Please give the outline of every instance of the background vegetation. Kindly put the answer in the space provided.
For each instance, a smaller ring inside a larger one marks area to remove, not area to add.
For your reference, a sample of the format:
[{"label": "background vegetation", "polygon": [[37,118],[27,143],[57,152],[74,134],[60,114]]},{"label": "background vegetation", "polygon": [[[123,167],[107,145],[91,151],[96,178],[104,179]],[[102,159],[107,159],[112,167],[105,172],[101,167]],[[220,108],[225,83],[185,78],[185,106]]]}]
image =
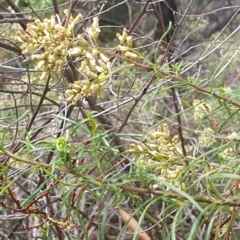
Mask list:
[{"label": "background vegetation", "polygon": [[239,14],[240,1],[213,1],[168,0],[164,6],[163,1],[122,0],[94,1],[55,1],[8,0],[0,2],[0,46],[1,50],[0,61],[0,231],[0,239],[144,239],[190,239],[238,239],[240,226],[239,197],[240,166],[239,139],[240,106],[239,99]]}]

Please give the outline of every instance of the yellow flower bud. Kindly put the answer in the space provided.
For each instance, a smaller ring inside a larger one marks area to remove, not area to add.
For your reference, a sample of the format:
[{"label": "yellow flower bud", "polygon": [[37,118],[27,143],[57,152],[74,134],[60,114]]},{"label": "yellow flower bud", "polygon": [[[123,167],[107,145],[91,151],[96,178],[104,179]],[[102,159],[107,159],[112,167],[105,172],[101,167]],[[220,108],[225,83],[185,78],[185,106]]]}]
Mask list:
[{"label": "yellow flower bud", "polygon": [[65,62],[65,60],[63,59],[59,59],[55,61],[55,64],[60,66],[61,69],[62,66]]},{"label": "yellow flower bud", "polygon": [[50,24],[53,30],[54,27],[55,28],[56,23],[56,19],[54,15],[52,15],[50,19]]},{"label": "yellow flower bud", "polygon": [[109,76],[104,72],[102,72],[98,77],[98,79],[101,85],[104,85],[106,81]]},{"label": "yellow flower bud", "polygon": [[49,28],[45,28],[44,30],[43,28],[43,32],[47,39],[50,40],[51,40],[51,36],[49,30],[48,32]]},{"label": "yellow flower bud", "polygon": [[104,72],[105,71],[104,68],[103,68],[99,66],[95,66],[96,70],[100,73]]},{"label": "yellow flower bud", "polygon": [[122,36],[124,40],[125,41],[126,41],[128,36],[128,32],[126,28],[124,28],[123,31]]},{"label": "yellow flower bud", "polygon": [[132,46],[132,37],[131,36],[127,36],[126,41],[126,45],[131,48]]},{"label": "yellow flower bud", "polygon": [[127,51],[129,52],[127,52],[124,54],[125,56],[130,58],[133,59],[137,59],[140,57],[136,54],[134,53]]},{"label": "yellow flower bud", "polygon": [[76,47],[72,48],[68,50],[68,54],[70,57],[74,57],[79,56],[84,54],[82,53],[84,53],[82,48],[80,47]]},{"label": "yellow flower bud", "polygon": [[74,28],[76,24],[74,21],[70,23],[67,28],[68,30],[68,31],[72,32],[72,31]]},{"label": "yellow flower bud", "polygon": [[95,29],[99,27],[99,19],[96,17],[93,18],[92,28]]},{"label": "yellow flower bud", "polygon": [[19,31],[17,31],[16,34],[16,36],[20,37],[24,42],[27,42],[29,39],[29,35],[27,34],[23,34]]},{"label": "yellow flower bud", "polygon": [[37,70],[43,70],[44,69],[45,61],[46,60],[43,60],[39,61],[35,68]]},{"label": "yellow flower bud", "polygon": [[85,70],[87,71],[83,71],[83,75],[84,74],[90,78],[93,79],[97,79],[98,77],[99,76],[95,73],[89,70]]},{"label": "yellow flower bud", "polygon": [[65,93],[68,95],[74,95],[76,93],[71,89],[67,89]]},{"label": "yellow flower bud", "polygon": [[109,72],[110,68],[110,65],[108,63],[112,64],[110,62],[106,63],[101,60],[98,60],[98,63],[100,67],[104,69],[104,71]]},{"label": "yellow flower bud", "polygon": [[55,63],[56,59],[55,56],[50,54],[48,57],[49,64],[50,63]]},{"label": "yellow flower bud", "polygon": [[91,53],[93,56],[97,57],[100,53],[100,51],[98,49],[94,48],[92,48]]},{"label": "yellow flower bud", "polygon": [[89,38],[95,40],[98,38],[99,34],[101,31],[98,25],[98,20],[99,22],[98,18],[94,18],[93,21],[92,26],[90,28],[86,28],[86,32],[87,32]]},{"label": "yellow flower bud", "polygon": [[46,53],[41,53],[43,54],[35,54],[31,55],[31,59],[34,60],[42,60],[46,58]]},{"label": "yellow flower bud", "polygon": [[73,21],[76,23],[82,20],[83,17],[81,13],[79,13],[74,19]]},{"label": "yellow flower bud", "polygon": [[120,52],[121,51],[125,52],[129,51],[129,47],[121,45],[118,45],[117,48]]},{"label": "yellow flower bud", "polygon": [[76,83],[72,83],[68,86],[77,90],[78,90],[78,91],[82,89],[82,86]]},{"label": "yellow flower bud", "polygon": [[73,32],[71,31],[73,30],[66,29],[65,34],[66,36],[70,38],[74,36]]},{"label": "yellow flower bud", "polygon": [[81,45],[86,46],[88,46],[89,45],[87,41],[83,38],[83,36],[79,34],[78,36],[77,34],[77,38]]},{"label": "yellow flower bud", "polygon": [[[29,29],[26,29],[26,31],[31,37],[32,40],[34,38],[35,39],[39,38],[38,37],[38,33],[32,29],[31,28],[27,28]],[[36,41],[38,40],[34,40]]]},{"label": "yellow flower bud", "polygon": [[17,42],[24,43],[24,42],[20,36],[15,36],[15,39]]},{"label": "yellow flower bud", "polygon": [[69,12],[68,9],[66,9],[63,11],[64,15],[66,15],[67,18],[69,16]]},{"label": "yellow flower bud", "polygon": [[123,44],[124,43],[123,38],[121,35],[122,34],[117,33],[116,36],[121,44]]},{"label": "yellow flower bud", "polygon": [[93,59],[93,57],[91,53],[90,52],[86,52],[85,56],[89,59]]},{"label": "yellow flower bud", "polygon": [[99,56],[102,61],[106,63],[109,62],[109,58],[105,55],[102,53],[100,53]]}]

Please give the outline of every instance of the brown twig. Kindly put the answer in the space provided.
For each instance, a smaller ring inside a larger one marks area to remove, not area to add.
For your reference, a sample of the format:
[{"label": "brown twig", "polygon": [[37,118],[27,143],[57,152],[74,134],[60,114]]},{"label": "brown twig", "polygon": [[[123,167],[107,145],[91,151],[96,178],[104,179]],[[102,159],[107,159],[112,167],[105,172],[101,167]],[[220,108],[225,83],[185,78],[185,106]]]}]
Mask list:
[{"label": "brown twig", "polygon": [[[17,5],[11,0],[6,0],[6,1],[11,8],[17,13],[18,13],[18,16],[23,19],[26,19],[22,13],[21,12]],[[28,25],[24,22],[19,22],[19,23],[24,30],[26,30],[27,26]]]},{"label": "brown twig", "polygon": [[6,49],[12,51],[16,52],[20,54],[21,54],[21,49],[16,46],[12,46],[8,44],[0,42],[0,48]]},{"label": "brown twig", "polygon": [[132,232],[136,232],[137,229],[137,235],[139,239],[140,240],[151,240],[151,239],[145,231],[140,227],[138,229],[138,223],[136,219],[132,217],[123,209],[119,207],[118,209],[117,207],[118,212],[121,217],[121,218],[123,221]]},{"label": "brown twig", "polygon": [[147,11],[149,4],[151,0],[147,0],[146,3],[145,3],[143,8],[137,17],[134,21],[131,27],[129,28],[128,33],[131,34],[135,29],[138,25],[144,15]]},{"label": "brown twig", "polygon": [[144,85],[142,92],[140,94],[137,98],[134,98],[135,101],[124,120],[120,127],[118,128],[117,133],[120,133],[127,124],[128,122],[128,120],[131,115],[131,114],[139,102],[142,98],[147,92],[147,91],[155,77],[154,73],[146,82]]},{"label": "brown twig", "polygon": [[26,128],[27,133],[31,128],[33,123],[34,122],[37,115],[38,114],[44,100],[45,100],[45,96],[46,96],[49,90],[49,83],[51,78],[51,74],[49,74],[48,78],[45,85],[43,92],[38,105],[33,114],[29,122],[27,127]]}]

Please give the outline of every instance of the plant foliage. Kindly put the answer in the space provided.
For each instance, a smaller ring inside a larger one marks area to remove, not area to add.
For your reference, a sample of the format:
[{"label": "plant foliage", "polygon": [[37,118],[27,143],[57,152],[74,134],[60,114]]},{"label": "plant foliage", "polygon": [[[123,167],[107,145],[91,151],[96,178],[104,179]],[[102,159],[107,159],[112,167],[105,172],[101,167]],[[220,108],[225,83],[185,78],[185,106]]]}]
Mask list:
[{"label": "plant foliage", "polygon": [[[0,226],[0,235],[5,239],[169,239],[238,239],[240,220],[239,185],[240,181],[239,150],[239,124],[240,118],[239,89],[231,74],[237,71],[238,42],[237,38],[239,27],[234,29],[228,35],[223,31],[212,35],[210,40],[202,39],[194,46],[189,46],[193,41],[199,41],[198,34],[202,31],[204,22],[191,15],[197,7],[185,0],[182,4],[187,10],[176,17],[178,24],[168,23],[161,39],[154,40],[148,30],[145,17],[152,5],[152,1],[137,1],[131,4],[126,1],[114,2],[109,6],[102,2],[90,1],[68,2],[57,5],[55,1],[49,1],[40,6],[31,1],[21,1],[20,9],[13,1],[7,0],[9,13],[1,25],[2,35],[0,45],[2,49],[1,80],[0,151],[0,192],[1,220],[7,227]],[[111,26],[104,17],[105,13],[122,5],[129,9],[129,26],[121,27],[113,19]],[[107,37],[105,30],[112,31],[111,27],[120,29],[113,40]],[[181,30],[188,31],[188,38],[183,36]],[[139,15],[131,15],[131,9]],[[161,7],[161,1],[154,1]]]}]

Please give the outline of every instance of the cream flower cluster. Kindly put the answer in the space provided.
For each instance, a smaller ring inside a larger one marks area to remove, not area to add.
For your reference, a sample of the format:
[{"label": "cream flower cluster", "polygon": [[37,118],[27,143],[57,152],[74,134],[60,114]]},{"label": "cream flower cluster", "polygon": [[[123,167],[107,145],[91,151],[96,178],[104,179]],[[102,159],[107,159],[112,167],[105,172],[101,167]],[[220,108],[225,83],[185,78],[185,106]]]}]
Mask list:
[{"label": "cream flower cluster", "polygon": [[124,56],[135,60],[141,58],[141,57],[138,52],[133,52],[132,45],[132,37],[128,35],[128,32],[126,28],[124,28],[122,34],[117,33],[117,35],[116,35],[120,43],[117,48],[118,50],[124,53]]},{"label": "cream flower cluster", "polygon": [[194,111],[194,118],[195,120],[200,119],[201,119],[207,115],[208,113],[209,115],[208,111],[211,111],[211,105],[206,103],[202,100],[197,99],[193,101]]},{"label": "cream flower cluster", "polygon": [[[52,15],[50,19],[45,19],[41,22],[38,18],[34,23],[29,23],[27,26],[26,33],[17,32],[16,40],[23,44],[19,47],[21,47],[23,55],[31,54],[31,60],[36,61],[36,70],[44,72],[43,77],[48,73],[52,72],[57,74],[61,72],[64,65],[70,52],[77,46],[83,46],[88,45],[87,41],[80,35],[76,38],[74,36],[74,28],[76,24],[82,19],[82,15],[78,14],[75,18],[69,16],[69,20],[67,26],[63,26],[56,22],[56,17]],[[68,11],[64,11],[65,14],[68,18]]]},{"label": "cream flower cluster", "polygon": [[[238,154],[236,154],[237,150],[236,149],[236,145],[234,144],[230,147],[226,148],[220,152],[218,156],[222,159],[227,160],[229,160],[236,159]],[[230,134],[228,134],[228,137],[230,141],[234,141],[239,142],[240,138],[240,134],[235,132],[234,132]]]},{"label": "cream flower cluster", "polygon": [[74,57],[81,55],[85,57],[81,62],[78,71],[85,76],[85,79],[79,80],[69,84],[69,89],[65,92],[69,97],[65,100],[69,103],[75,104],[79,98],[83,97],[87,97],[92,95],[97,92],[98,96],[101,94],[100,91],[105,84],[106,84],[111,72],[111,66],[110,59],[96,46],[94,44],[99,36],[100,30],[98,23],[98,18],[93,18],[93,22],[91,27],[87,28],[86,31],[88,36],[91,41],[92,45],[88,45],[87,46],[88,42],[85,43],[85,50],[81,47],[75,47],[69,51],[69,56]]},{"label": "cream flower cluster", "polygon": [[66,93],[69,97],[65,100],[69,103],[70,102],[74,104],[75,104],[78,99],[82,97],[87,97],[92,95],[97,92],[98,96],[101,94],[100,91],[105,84],[106,84],[111,72],[111,65],[109,60],[104,54],[99,51],[95,50],[97,49],[92,49],[92,51],[87,52],[85,56],[86,57],[82,62],[81,60],[81,65],[79,69],[78,70],[88,79],[79,80],[69,84],[69,88],[71,88],[66,91]]},{"label": "cream flower cluster", "polygon": [[172,179],[176,178],[179,173],[183,168],[183,160],[184,158],[181,150],[179,146],[179,141],[178,136],[171,137],[169,132],[168,125],[164,124],[164,125],[159,127],[156,131],[151,131],[147,140],[143,142],[139,142],[136,144],[131,144],[129,149],[127,152],[131,154],[133,159],[139,167],[144,166],[153,166],[153,172],[160,173],[159,175],[167,179]]},{"label": "cream flower cluster", "polygon": [[214,134],[214,130],[213,129],[209,127],[205,127],[203,131],[204,132],[200,134],[198,141],[199,146],[203,148],[207,148],[212,146],[216,141],[214,137],[212,135]]},{"label": "cream flower cluster", "polygon": [[57,23],[55,17],[53,16],[49,19],[44,19],[43,21],[37,20],[33,23],[29,23],[27,26],[26,33],[17,32],[16,40],[22,43],[21,47],[23,55],[31,54],[31,58],[36,64],[36,70],[40,71],[43,73],[41,77],[43,80],[47,74],[52,73],[57,74],[61,73],[69,58],[74,59],[81,57],[78,71],[82,74],[83,78],[82,80],[77,80],[73,83],[69,84],[69,88],[66,92],[67,96],[66,102],[75,104],[79,98],[89,96],[95,93],[100,94],[100,90],[106,83],[110,73],[110,69],[111,65],[108,57],[101,51],[97,45],[97,40],[100,33],[99,23],[99,19],[95,17],[91,26],[86,29],[86,37],[82,34],[75,35],[74,30],[77,23],[82,20],[82,16],[80,13],[74,18],[65,10],[66,19],[69,19],[65,27]]}]

